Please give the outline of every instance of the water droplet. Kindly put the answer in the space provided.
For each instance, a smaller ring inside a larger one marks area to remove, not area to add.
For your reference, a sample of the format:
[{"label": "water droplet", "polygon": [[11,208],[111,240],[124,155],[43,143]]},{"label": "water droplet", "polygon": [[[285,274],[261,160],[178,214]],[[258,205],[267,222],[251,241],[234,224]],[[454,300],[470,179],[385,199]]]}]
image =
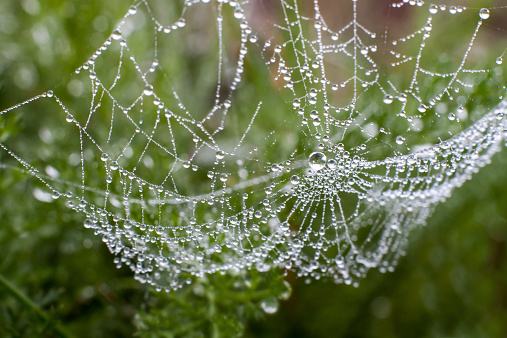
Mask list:
[{"label": "water droplet", "polygon": [[290,297],[292,293],[292,288],[290,284],[286,281],[284,281],[284,286],[285,288],[279,296],[280,299],[284,300],[288,300]]},{"label": "water droplet", "polygon": [[301,181],[300,180],[299,176],[295,175],[293,175],[290,179],[290,181],[291,183],[296,185],[297,184]]},{"label": "water droplet", "polygon": [[501,65],[503,62],[503,58],[502,57],[498,57],[497,59],[496,57],[496,64]]},{"label": "water droplet", "polygon": [[405,138],[400,135],[396,137],[396,140],[395,140],[398,145],[402,145],[405,141]]},{"label": "water droplet", "polygon": [[177,27],[181,28],[185,27],[186,23],[185,19],[184,18],[180,18],[176,23]]},{"label": "water droplet", "polygon": [[127,219],[124,223],[124,228],[126,229],[130,229],[132,226],[132,221],[128,220]]},{"label": "water droplet", "polygon": [[393,101],[393,96],[388,94],[384,96],[383,102],[386,104],[391,104]]},{"label": "water droplet", "polygon": [[426,111],[426,109],[427,109],[425,105],[421,103],[418,108],[418,111],[422,113]]},{"label": "water droplet", "polygon": [[53,91],[51,90],[50,90],[46,92],[46,96],[49,97],[53,97],[54,95]]},{"label": "water droplet", "polygon": [[217,160],[221,160],[225,157],[225,153],[222,151],[220,150],[216,152],[216,158]]},{"label": "water droplet", "polygon": [[481,19],[485,20],[489,18],[490,16],[490,12],[487,8],[483,8],[479,11],[479,15]]},{"label": "water droplet", "polygon": [[153,87],[149,84],[145,86],[144,91],[144,95],[151,96],[153,93]]},{"label": "water droplet", "polygon": [[236,10],[234,12],[234,16],[236,19],[240,19],[244,18],[244,13],[242,9],[240,8],[236,8]]},{"label": "water droplet", "polygon": [[294,108],[296,108],[300,107],[300,100],[296,98],[296,99],[293,100],[293,104]]},{"label": "water droplet", "polygon": [[115,170],[117,170],[119,166],[117,161],[113,161],[112,163],[111,161],[110,169],[114,171]]},{"label": "water droplet", "polygon": [[308,160],[310,168],[316,171],[320,170],[326,165],[327,159],[326,155],[321,152],[314,152],[309,156]]},{"label": "water droplet", "polygon": [[228,177],[229,176],[225,173],[222,173],[220,176],[220,181],[225,182],[227,181]]},{"label": "water droplet", "polygon": [[93,225],[93,221],[90,219],[86,219],[84,222],[84,227],[87,228],[91,228]]},{"label": "water droplet", "polygon": [[435,5],[430,5],[429,10],[430,14],[436,14],[438,11],[438,7]]},{"label": "water droplet", "polygon": [[260,303],[261,307],[265,313],[270,314],[274,314],[278,309],[278,304],[279,306],[277,299],[274,297],[270,297],[265,299]]},{"label": "water droplet", "polygon": [[331,169],[335,169],[337,166],[337,161],[334,159],[329,159],[327,162],[328,167]]},{"label": "water droplet", "polygon": [[105,162],[108,160],[108,155],[107,153],[103,153],[101,156],[101,160]]},{"label": "water droplet", "polygon": [[67,114],[66,119],[67,122],[70,123],[74,121],[74,119],[72,115],[71,114]]},{"label": "water droplet", "polygon": [[111,35],[111,38],[115,40],[119,40],[121,38],[121,34],[122,34],[120,29],[117,29],[113,31]]},{"label": "water droplet", "polygon": [[454,113],[449,113],[448,115],[448,119],[452,121],[454,121],[456,117]]},{"label": "water droplet", "polygon": [[137,7],[135,6],[131,6],[128,11],[130,15],[136,14],[137,10]]}]

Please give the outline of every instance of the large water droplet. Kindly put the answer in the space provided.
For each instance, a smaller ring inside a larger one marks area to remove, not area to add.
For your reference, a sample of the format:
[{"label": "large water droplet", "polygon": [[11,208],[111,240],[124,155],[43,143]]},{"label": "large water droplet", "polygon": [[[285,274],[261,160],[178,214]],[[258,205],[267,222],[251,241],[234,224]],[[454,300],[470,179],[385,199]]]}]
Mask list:
[{"label": "large water droplet", "polygon": [[181,28],[185,27],[186,23],[185,19],[183,18],[181,18],[176,21],[176,26],[180,28]]},{"label": "large water droplet", "polygon": [[481,19],[485,20],[489,18],[490,16],[490,12],[487,8],[483,8],[479,11],[479,15]]},{"label": "large water droplet", "polygon": [[220,150],[216,152],[216,158],[217,160],[221,160],[225,157],[225,153],[222,151]]},{"label": "large water droplet", "polygon": [[111,35],[111,38],[115,40],[119,40],[121,38],[121,34],[122,34],[120,29],[117,29],[113,31]]},{"label": "large water droplet", "polygon": [[310,168],[316,171],[320,170],[326,165],[327,159],[326,155],[321,152],[314,152],[309,156],[308,160]]},{"label": "large water droplet", "polygon": [[395,142],[399,145],[401,145],[405,142],[405,138],[401,136],[397,136],[395,141],[397,141]]},{"label": "large water droplet", "polygon": [[87,228],[91,228],[93,225],[93,221],[90,219],[86,219],[84,223],[84,227]]},{"label": "large water droplet", "polygon": [[497,59],[496,57],[496,64],[500,65],[504,62],[503,61],[502,57],[498,57]]},{"label": "large water droplet", "polygon": [[153,93],[153,87],[149,84],[145,86],[144,91],[144,95],[151,96]]},{"label": "large water droplet", "polygon": [[234,12],[234,16],[236,19],[240,19],[244,18],[244,13],[242,9],[241,8],[237,8]]},{"label": "large water droplet", "polygon": [[328,160],[327,164],[330,169],[335,169],[337,166],[337,161],[333,159],[329,159],[329,162]]},{"label": "large water droplet", "polygon": [[296,185],[297,184],[301,181],[300,180],[299,176],[295,175],[293,175],[290,179],[291,183]]},{"label": "large water droplet", "polygon": [[438,7],[435,5],[430,5],[429,10],[430,13],[432,14],[436,14],[438,11]]},{"label": "large water droplet", "polygon": [[137,7],[135,6],[131,6],[128,11],[130,15],[136,14],[137,10]]},{"label": "large water droplet", "polygon": [[284,281],[284,286],[285,288],[283,292],[279,295],[280,299],[284,300],[288,300],[290,297],[292,293],[292,288],[290,284],[286,281]]},{"label": "large water droplet", "polygon": [[391,104],[393,101],[393,96],[388,94],[384,96],[383,102],[386,104]]},{"label": "large water droplet", "polygon": [[398,100],[401,102],[406,102],[407,100],[407,94],[403,93],[402,93],[398,96]]},{"label": "large water droplet", "polygon": [[264,312],[268,314],[272,314],[276,312],[278,309],[278,304],[279,306],[277,299],[274,297],[270,297],[263,300],[260,305]]}]

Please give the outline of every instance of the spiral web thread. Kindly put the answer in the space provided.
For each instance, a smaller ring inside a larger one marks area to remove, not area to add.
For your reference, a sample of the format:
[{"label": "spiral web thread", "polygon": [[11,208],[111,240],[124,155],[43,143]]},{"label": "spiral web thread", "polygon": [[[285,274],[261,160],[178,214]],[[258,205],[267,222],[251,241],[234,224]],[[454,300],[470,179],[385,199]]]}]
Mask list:
[{"label": "spiral web thread", "polygon": [[[265,271],[275,267],[296,271],[299,277],[330,278],[336,283],[357,284],[370,268],[393,271],[407,244],[409,231],[424,225],[435,207],[491,160],[507,137],[507,103],[500,98],[506,87],[497,88],[496,102],[475,102],[474,90],[502,69],[502,59],[470,62],[486,21],[503,7],[485,9],[448,6],[411,0],[390,5],[389,12],[412,11],[425,19],[419,29],[399,37],[387,27],[375,33],[360,22],[364,1],[344,1],[339,4],[289,0],[272,5],[275,15],[259,15],[263,2],[198,0],[181,2],[162,11],[161,4],[145,0],[135,2],[108,39],[74,75],[67,85],[47,92],[0,112],[0,120],[19,111],[31,113],[41,101],[56,111],[54,126],[41,130],[48,140],[59,132],[72,135],[64,161],[36,158],[29,161],[12,139],[0,144],[3,153],[1,168],[21,170],[39,179],[44,185],[33,192],[38,200],[64,199],[69,207],[87,217],[84,225],[103,238],[118,266],[129,265],[138,280],[165,290],[175,290],[206,274],[254,269]],[[213,53],[214,74],[202,82],[214,82],[214,97],[185,94],[174,71],[167,69],[176,50],[200,34],[205,36],[193,53]],[[438,24],[454,17],[469,28],[457,54],[451,54],[448,70],[440,71],[427,48],[445,26]],[[261,61],[268,77],[268,92],[275,88],[286,112],[274,112],[260,97],[250,101],[239,93],[248,90],[248,64]],[[346,12],[351,20],[338,27],[325,17],[329,9]],[[148,42],[149,53],[135,50],[141,38]],[[205,100],[208,108],[195,108],[194,100]]]}]

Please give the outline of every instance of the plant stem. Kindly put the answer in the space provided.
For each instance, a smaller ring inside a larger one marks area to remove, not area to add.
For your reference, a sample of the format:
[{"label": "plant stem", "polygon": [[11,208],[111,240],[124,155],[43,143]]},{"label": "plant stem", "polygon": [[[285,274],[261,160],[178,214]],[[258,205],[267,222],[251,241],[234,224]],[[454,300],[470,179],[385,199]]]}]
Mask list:
[{"label": "plant stem", "polygon": [[[33,311],[37,316],[46,322],[49,322],[50,320],[49,316],[35,303],[18,289],[11,283],[0,274],[0,286],[3,286],[11,295]],[[55,324],[53,327],[54,332],[60,337],[65,338],[73,337],[73,335],[68,332],[59,324]]]}]

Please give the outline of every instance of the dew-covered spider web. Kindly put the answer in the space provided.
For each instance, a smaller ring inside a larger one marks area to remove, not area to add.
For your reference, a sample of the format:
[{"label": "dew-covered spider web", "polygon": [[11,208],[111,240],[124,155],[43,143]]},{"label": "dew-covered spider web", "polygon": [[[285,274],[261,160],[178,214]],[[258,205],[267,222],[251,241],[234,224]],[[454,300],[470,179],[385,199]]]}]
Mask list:
[{"label": "dew-covered spider web", "polygon": [[[22,132],[0,142],[0,169],[19,170],[41,181],[33,192],[37,199],[47,202],[57,198],[84,217],[84,226],[99,236],[115,256],[115,264],[130,266],[138,280],[168,291],[177,289],[207,274],[256,269],[264,272],[275,267],[311,279],[329,278],[337,283],[356,284],[372,268],[392,272],[407,246],[410,231],[425,224],[437,204],[450,197],[452,192],[492,159],[505,143],[507,132],[503,54],[507,46],[507,34],[501,27],[507,11],[501,2],[483,8],[409,0],[399,2],[355,0],[185,0],[163,1],[137,0],[107,39],[73,75],[53,89],[0,112],[0,123],[21,114],[40,121],[34,133],[40,147],[34,148],[22,143]],[[52,116],[40,116],[40,111],[51,111]]]}]

